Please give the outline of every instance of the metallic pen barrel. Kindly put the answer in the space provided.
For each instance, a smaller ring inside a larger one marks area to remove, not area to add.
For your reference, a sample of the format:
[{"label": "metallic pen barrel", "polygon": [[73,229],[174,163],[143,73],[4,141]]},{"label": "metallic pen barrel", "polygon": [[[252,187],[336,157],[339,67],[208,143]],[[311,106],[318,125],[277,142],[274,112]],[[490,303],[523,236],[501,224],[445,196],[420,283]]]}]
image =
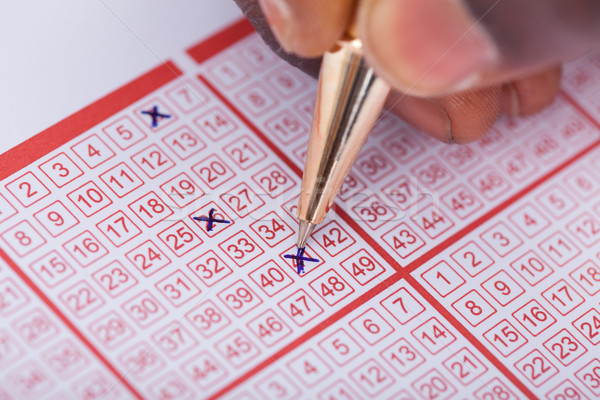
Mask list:
[{"label": "metallic pen barrel", "polygon": [[319,81],[298,208],[300,226],[297,246],[302,249],[316,225],[323,221],[349,171],[381,111],[390,88],[386,82],[376,76],[371,68],[366,64],[362,55],[362,44],[359,39],[340,40],[334,48],[324,54]]}]

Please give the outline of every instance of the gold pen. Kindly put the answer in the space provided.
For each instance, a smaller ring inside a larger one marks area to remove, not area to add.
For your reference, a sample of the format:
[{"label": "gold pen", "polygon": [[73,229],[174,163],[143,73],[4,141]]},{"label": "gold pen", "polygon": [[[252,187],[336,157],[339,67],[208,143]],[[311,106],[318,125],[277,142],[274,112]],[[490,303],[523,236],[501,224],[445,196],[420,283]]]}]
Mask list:
[{"label": "gold pen", "polygon": [[323,222],[341,186],[379,115],[390,89],[387,83],[375,75],[373,69],[366,64],[362,55],[362,43],[352,29],[345,37],[337,42],[335,46],[324,54],[319,77],[318,87],[298,207],[299,228],[297,244],[297,248],[305,248],[307,240],[317,225]]}]

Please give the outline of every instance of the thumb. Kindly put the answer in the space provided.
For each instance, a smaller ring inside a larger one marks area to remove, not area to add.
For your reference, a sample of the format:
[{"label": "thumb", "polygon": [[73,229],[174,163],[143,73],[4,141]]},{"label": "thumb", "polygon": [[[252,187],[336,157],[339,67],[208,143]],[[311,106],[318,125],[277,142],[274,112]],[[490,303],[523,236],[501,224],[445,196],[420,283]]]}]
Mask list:
[{"label": "thumb", "polygon": [[349,24],[354,8],[355,0],[258,0],[266,19],[283,49],[290,53],[305,57],[316,57],[321,55],[332,47],[336,40],[340,38]]},{"label": "thumb", "polygon": [[482,77],[482,71],[491,70],[498,61],[499,55],[493,41],[484,28],[473,19],[460,1],[442,0],[363,0],[358,11],[358,28],[360,36],[364,42],[366,57],[381,76],[397,89],[411,95],[434,96],[460,91],[477,85]]}]

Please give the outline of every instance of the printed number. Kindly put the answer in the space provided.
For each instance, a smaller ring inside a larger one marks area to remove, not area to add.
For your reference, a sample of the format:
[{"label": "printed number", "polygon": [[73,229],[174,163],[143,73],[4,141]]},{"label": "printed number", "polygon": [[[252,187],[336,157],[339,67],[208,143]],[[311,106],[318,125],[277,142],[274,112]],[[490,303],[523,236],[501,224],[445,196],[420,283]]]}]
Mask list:
[{"label": "printed number", "polygon": [[595,359],[589,363],[577,372],[576,375],[584,384],[594,395],[599,396],[600,394],[600,361],[597,359]]},{"label": "printed number", "polygon": [[292,332],[290,329],[275,312],[269,309],[248,323],[247,325],[252,332],[261,342],[267,346],[271,346],[278,342]]},{"label": "printed number", "polygon": [[94,291],[88,283],[82,281],[66,290],[59,295],[59,297],[68,309],[77,317],[82,317],[87,315],[101,307],[104,303],[103,299]]},{"label": "printed number", "polygon": [[545,254],[549,257],[559,266],[563,266],[568,262],[581,253],[581,250],[573,244],[570,240],[566,238],[562,232],[557,232],[551,236],[542,242],[541,242],[539,246]]},{"label": "printed number", "polygon": [[446,194],[442,196],[442,200],[448,208],[450,208],[455,215],[462,219],[464,219],[483,207],[482,201],[469,189],[465,186],[461,184]]},{"label": "printed number", "polygon": [[28,298],[16,284],[12,279],[7,278],[0,281],[0,313],[4,318],[29,302]]},{"label": "printed number", "polygon": [[267,194],[272,198],[276,198],[296,185],[296,182],[277,164],[272,164],[253,176],[252,178],[263,190]]},{"label": "printed number", "polygon": [[216,188],[235,176],[235,174],[218,156],[213,154],[199,163],[192,167],[193,171],[199,176],[202,181],[212,189]]},{"label": "printed number", "polygon": [[395,169],[395,165],[377,149],[371,149],[360,153],[355,164],[357,169],[368,179],[373,182],[377,182],[383,177]]},{"label": "printed number", "polygon": [[34,309],[33,311],[26,314],[16,321],[14,326],[17,334],[29,345],[36,346],[56,336],[58,329],[50,319],[39,309]]},{"label": "printed number", "polygon": [[123,116],[107,126],[103,130],[108,137],[116,143],[121,150],[125,150],[147,137],[145,133],[137,127],[129,117]]},{"label": "printed number", "polygon": [[204,192],[193,181],[186,173],[181,173],[175,177],[160,186],[161,190],[179,207],[182,208],[191,203],[195,200],[204,195]]},{"label": "printed number", "polygon": [[151,241],[146,241],[135,249],[126,254],[126,256],[134,266],[140,270],[144,276],[149,276],[168,264],[171,262],[162,251]]},{"label": "printed number", "polygon": [[115,156],[115,154],[97,135],[93,134],[80,142],[71,147],[71,148],[84,163],[91,169],[95,168],[109,159]]},{"label": "printed number", "polygon": [[83,174],[82,170],[64,153],[59,153],[59,154],[39,166],[39,167],[52,181],[59,188],[64,186],[68,183],[79,177]]},{"label": "printed number", "polygon": [[596,293],[600,292],[600,268],[595,264],[591,261],[587,261],[587,262],[569,274],[573,280],[591,296],[595,295]]},{"label": "printed number", "polygon": [[333,305],[354,292],[354,289],[343,280],[339,275],[339,274],[332,269],[331,269],[308,284],[330,305]]},{"label": "printed number", "polygon": [[136,284],[137,284],[137,280],[127,271],[119,261],[115,261],[91,275],[94,279],[110,296],[115,297],[123,293]]},{"label": "printed number", "polygon": [[320,246],[331,256],[333,257],[340,253],[355,243],[355,241],[336,221],[332,221],[322,227],[312,235]]},{"label": "printed number", "polygon": [[211,300],[209,300],[204,302],[187,313],[186,317],[197,330],[205,337],[210,337],[231,323],[230,321]]},{"label": "printed number", "polygon": [[171,359],[176,359],[184,355],[188,355],[191,351],[195,350],[198,343],[190,332],[181,324],[174,324],[159,331],[152,336],[155,342],[157,343],[160,350]]},{"label": "printed number", "polygon": [[481,285],[500,305],[505,306],[525,292],[525,290],[512,278],[504,270],[500,270],[499,272],[481,284]]},{"label": "printed number", "polygon": [[188,266],[202,281],[206,286],[211,286],[218,282],[233,272],[231,268],[224,263],[211,249],[209,251],[189,263]]},{"label": "printed number", "polygon": [[515,364],[516,368],[531,382],[536,386],[538,386],[549,379],[559,371],[537,350],[534,350],[525,357]]},{"label": "printed number", "polygon": [[88,231],[84,231],[84,232],[66,243],[63,246],[67,251],[82,267],[86,267],[92,264],[92,263],[108,253],[105,247],[101,245],[95,237]]},{"label": "printed number", "polygon": [[141,230],[121,211],[119,211],[105,219],[97,224],[96,225],[101,232],[118,248],[133,238],[141,234]]},{"label": "printed number", "polygon": [[432,354],[436,354],[456,340],[455,336],[450,332],[435,318],[431,318],[410,333]]},{"label": "printed number", "polygon": [[456,353],[451,357],[443,362],[443,365],[451,372],[453,376],[466,386],[482,375],[487,371],[487,367],[478,359],[467,348],[463,348]]},{"label": "printed number", "polygon": [[156,145],[152,145],[137,153],[131,157],[132,161],[151,179],[155,178],[171,168],[176,164]]},{"label": "printed number", "polygon": [[12,249],[15,252],[20,256],[24,256],[43,245],[47,241],[40,235],[39,235],[29,222],[24,220],[14,226],[0,235],[3,239]]},{"label": "printed number", "polygon": [[92,216],[112,203],[109,197],[104,194],[94,182],[90,181],[67,195],[72,202],[88,217]]},{"label": "printed number", "polygon": [[266,215],[250,225],[250,226],[269,247],[273,247],[294,234],[290,226],[278,215],[274,212],[271,212]]},{"label": "printed number", "polygon": [[458,300],[452,303],[452,307],[468,321],[470,325],[474,326],[478,325],[490,316],[496,313],[496,311],[476,290],[472,290]]},{"label": "printed number", "polygon": [[274,261],[270,261],[249,274],[250,278],[269,296],[273,296],[294,282]]},{"label": "printed number", "polygon": [[367,284],[386,271],[379,263],[375,262],[372,256],[363,249],[362,249],[341,263],[342,267],[361,285]]},{"label": "printed number", "polygon": [[106,184],[117,197],[121,198],[143,185],[144,183],[130,168],[126,163],[120,163],[119,164],[100,175],[101,180]]},{"label": "printed number", "polygon": [[150,192],[129,205],[129,207],[142,221],[147,227],[151,227],[157,224],[174,213],[154,192]]},{"label": "printed number", "polygon": [[166,96],[182,110],[187,113],[191,111],[199,106],[208,102],[208,98],[206,94],[198,89],[195,84],[185,79],[181,84],[174,87],[166,92]]},{"label": "printed number", "polygon": [[385,360],[402,376],[406,376],[410,372],[425,362],[425,358],[415,350],[413,346],[405,339],[402,338],[393,344],[385,349],[380,353]]},{"label": "printed number", "polygon": [[49,287],[53,287],[64,281],[76,273],[73,269],[56,250],[54,250],[34,262],[30,265],[30,269]]},{"label": "printed number", "polygon": [[398,226],[382,236],[383,240],[403,259],[407,257],[419,249],[424,246],[425,242],[412,231],[405,223],[402,223]]},{"label": "printed number", "polygon": [[381,340],[388,335],[394,330],[389,323],[387,323],[375,309],[371,308],[350,322],[350,326],[364,339],[371,345],[373,345]]},{"label": "printed number", "polygon": [[148,291],[144,291],[133,298],[124,303],[122,307],[125,311],[140,327],[145,328],[149,326],[167,314],[167,312],[153,296]]},{"label": "printed number", "polygon": [[434,290],[443,297],[445,297],[452,292],[465,283],[465,280],[451,268],[447,262],[441,260],[441,262],[430,268],[421,275],[433,290]]},{"label": "printed number", "polygon": [[538,335],[548,327],[557,321],[544,309],[539,304],[536,300],[532,300],[512,314],[522,326],[530,332],[534,336]]},{"label": "printed number", "polygon": [[567,314],[584,302],[583,298],[563,280],[560,280],[551,287],[542,293],[542,296],[563,316]]},{"label": "printed number", "polygon": [[346,332],[344,329],[339,329],[326,338],[319,342],[319,346],[328,354],[335,363],[341,366],[346,364],[363,352],[363,348],[350,336]]},{"label": "printed number", "polygon": [[311,298],[307,295],[305,291],[301,289],[279,303],[280,308],[299,326],[301,326],[305,324],[316,316],[322,313],[323,309]]},{"label": "printed number", "polygon": [[384,390],[394,384],[394,378],[374,360],[371,359],[357,369],[350,373],[350,375],[359,386],[370,396],[376,396]]},{"label": "printed number", "polygon": [[58,236],[72,227],[78,224],[78,221],[73,215],[60,201],[56,201],[45,208],[34,214],[34,216],[54,238]]},{"label": "printed number", "polygon": [[246,134],[242,136],[223,148],[224,152],[228,155],[233,162],[243,170],[246,170],[266,157],[266,153],[259,148]]},{"label": "printed number", "polygon": [[28,207],[50,194],[50,192],[33,173],[27,172],[15,180],[5,185],[7,189],[24,207]]},{"label": "printed number", "polygon": [[382,306],[397,320],[403,325],[405,324],[421,313],[425,310],[424,306],[419,302],[415,298],[406,288],[401,288],[380,302]]},{"label": "printed number", "polygon": [[219,244],[219,246],[237,265],[241,267],[265,252],[243,231],[238,233],[230,238]]},{"label": "printed number", "polygon": [[201,115],[193,121],[199,129],[207,136],[214,141],[219,140],[237,130],[237,126],[228,115],[223,112],[220,108],[216,107],[210,111]]},{"label": "printed number", "polygon": [[164,297],[168,299],[174,306],[178,307],[200,293],[200,291],[184,273],[178,270],[160,281],[155,285]]},{"label": "printed number", "polygon": [[454,224],[448,217],[443,214],[440,210],[436,210],[433,206],[429,206],[411,217],[411,220],[417,224],[430,238],[435,238],[450,229]]},{"label": "printed number", "polygon": [[524,242],[516,235],[502,222],[497,224],[493,227],[482,234],[481,237],[498,255],[505,256]]},{"label": "printed number", "polygon": [[173,253],[180,257],[188,252],[202,243],[202,241],[183,221],[179,221],[157,235],[161,240],[162,242],[170,248]]},{"label": "printed number", "polygon": [[448,382],[446,378],[435,369],[434,369],[416,381],[412,385],[421,395],[424,399],[432,400],[440,398],[449,398],[451,395],[456,393],[456,389]]},{"label": "printed number", "polygon": [[217,295],[221,300],[235,315],[239,317],[261,304],[262,300],[250,289],[244,281],[240,280],[222,291]]},{"label": "printed number", "polygon": [[568,228],[579,241],[586,247],[591,247],[600,240],[600,222],[589,213],[585,213],[567,226]]},{"label": "printed number", "polygon": [[[245,183],[241,183],[220,196],[220,198],[241,218],[242,218],[248,215],[264,205],[266,203]],[[252,217],[255,219],[256,215]]]},{"label": "printed number", "polygon": [[524,336],[521,335],[519,331],[514,328],[507,320],[503,320],[484,334],[486,338],[502,355],[506,357],[511,354],[526,343],[528,343]]},{"label": "printed number", "polygon": [[266,128],[273,133],[276,138],[284,144],[288,144],[294,140],[302,134],[307,132],[308,130],[305,124],[300,121],[300,120],[288,110],[284,110],[265,123]]},{"label": "printed number", "polygon": [[174,152],[179,158],[183,160],[187,159],[193,155],[206,148],[206,144],[201,140],[198,137],[189,127],[183,126],[165,137],[162,140],[172,152]]},{"label": "printed number", "polygon": [[529,251],[513,262],[511,263],[511,267],[520,275],[532,286],[536,285],[538,283],[553,272],[553,270],[543,262],[539,256],[532,251]]},{"label": "printed number", "polygon": [[600,342],[600,313],[595,309],[593,308],[584,314],[579,318],[572,323],[578,331],[588,340],[593,344],[596,345]]},{"label": "printed number", "polygon": [[215,346],[222,356],[235,367],[239,367],[259,354],[258,348],[243,334],[239,330],[233,331],[233,333],[218,341]]},{"label": "printed number", "polygon": [[549,340],[544,342],[544,346],[565,366],[569,365],[587,351],[566,329],[563,329]]}]

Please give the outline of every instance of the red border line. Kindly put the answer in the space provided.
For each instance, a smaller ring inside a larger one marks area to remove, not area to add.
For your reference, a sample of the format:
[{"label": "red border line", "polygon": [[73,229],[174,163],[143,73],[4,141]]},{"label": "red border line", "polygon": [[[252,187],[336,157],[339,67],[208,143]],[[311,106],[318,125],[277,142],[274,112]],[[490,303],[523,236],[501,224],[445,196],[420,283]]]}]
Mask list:
[{"label": "red border line", "polygon": [[[366,233],[346,212],[339,208],[335,212],[350,226],[383,258],[398,272],[330,316],[320,323],[232,382],[212,397],[215,398],[221,396],[277,360],[332,324],[347,315],[358,306],[371,299],[389,286],[403,278],[464,337],[527,397],[533,399],[537,398],[531,390],[520,380],[462,324],[414,278],[410,274],[424,263],[448,248],[458,240],[468,234],[539,186],[586,154],[600,145],[600,139],[533,182],[491,210],[445,240],[403,268],[395,261],[393,257],[378,244],[375,239]],[[277,146],[261,131],[214,86],[203,75],[197,76],[257,137],[298,175],[302,177],[302,172],[298,166],[292,162],[282,150]],[[600,129],[600,125],[571,98],[564,95],[582,115]]]},{"label": "red border line", "polygon": [[0,157],[0,181],[20,170],[89,129],[100,123],[121,110],[155,90],[183,74],[173,62],[168,61],[82,109],[4,153]]},{"label": "red border line", "polygon": [[199,64],[212,57],[224,49],[232,45],[246,36],[255,31],[255,30],[248,20],[244,18],[217,33],[187,50],[188,55],[194,59]]},{"label": "red border line", "polygon": [[101,362],[113,375],[117,378],[118,382],[122,382],[127,389],[138,399],[143,399],[143,396],[134,388],[132,384],[125,379],[116,369],[82,333],[58,308],[37,286],[1,248],[0,250],[0,256],[19,277],[51,310],[72,332]]}]

